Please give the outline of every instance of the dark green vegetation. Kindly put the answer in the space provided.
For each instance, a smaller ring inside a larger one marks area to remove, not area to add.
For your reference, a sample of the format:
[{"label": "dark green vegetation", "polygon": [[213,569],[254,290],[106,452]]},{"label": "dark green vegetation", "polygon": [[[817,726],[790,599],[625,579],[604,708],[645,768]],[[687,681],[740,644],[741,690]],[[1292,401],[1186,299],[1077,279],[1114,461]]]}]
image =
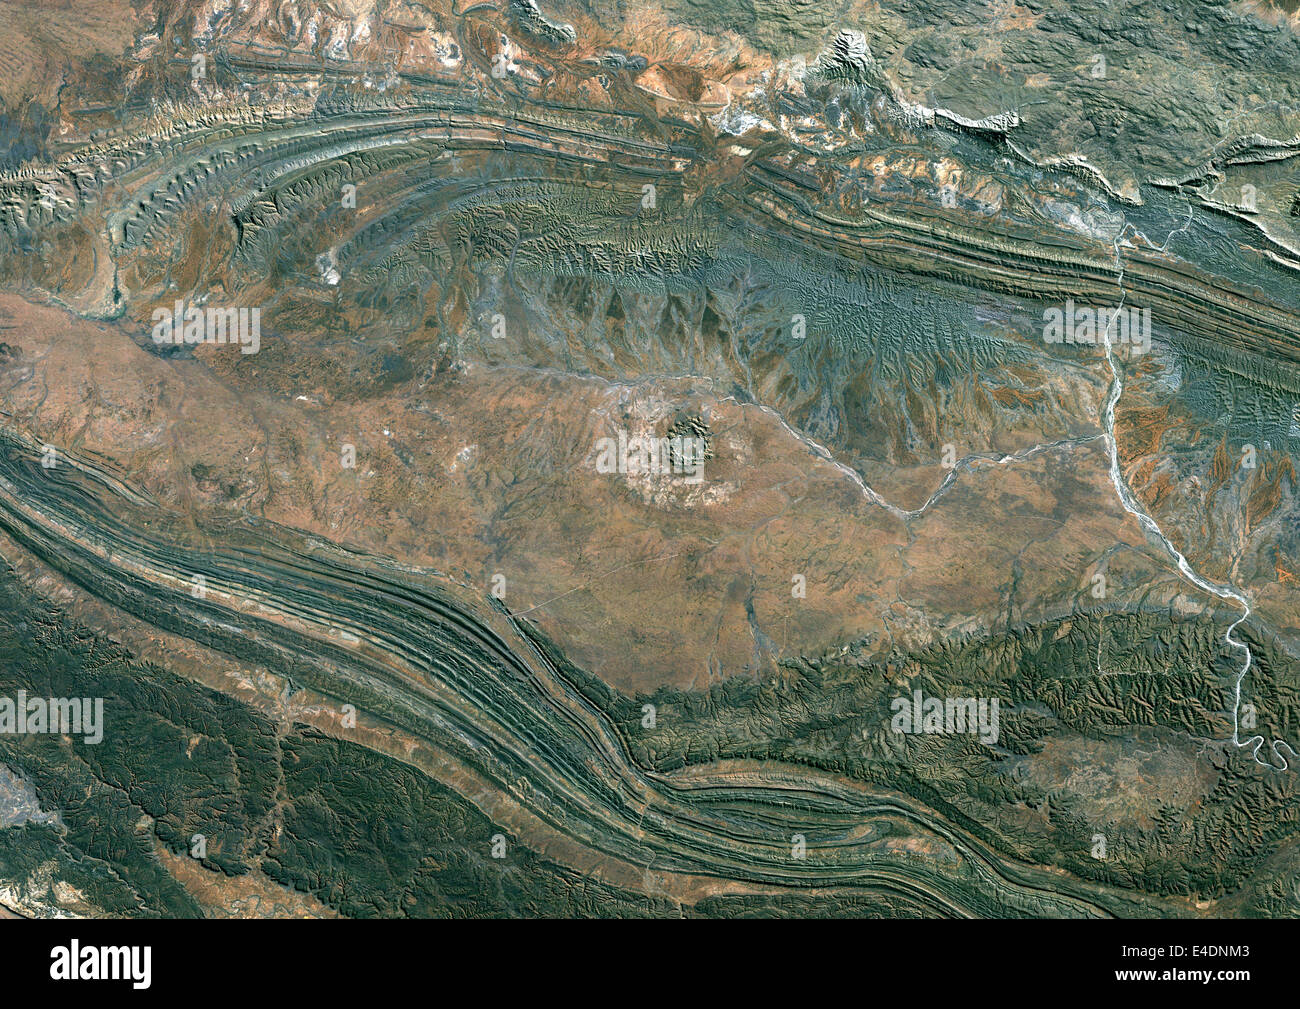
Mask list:
[{"label": "dark green vegetation", "polygon": [[[21,887],[56,878],[77,889],[89,904],[113,915],[195,915],[200,907],[158,863],[154,850],[161,845],[187,857],[193,834],[208,838],[206,868],[234,876],[256,869],[354,916],[427,916],[715,914],[916,914],[924,909],[903,893],[880,892],[829,897],[773,896],[709,899],[694,908],[626,892],[579,876],[511,841],[506,859],[490,858],[491,840],[499,829],[463,799],[410,767],[350,743],[327,739],[303,726],[280,726],[241,704],[132,658],[123,648],[28,600],[7,570],[1,574],[0,693],[104,696],[112,729],[100,747],[51,736],[0,737],[0,762],[23,766],[43,806],[62,809],[68,828],[36,823],[0,831],[0,870]],[[1000,908],[975,899],[975,907],[994,914]]]},{"label": "dark green vegetation", "polygon": [[[1076,875],[1152,894],[1218,897],[1238,889],[1300,821],[1292,790],[1254,768],[1202,753],[1193,741],[1227,735],[1222,712],[1230,706],[1234,661],[1221,647],[1223,624],[1145,614],[1098,613],[1016,630],[990,639],[948,643],[918,654],[877,653],[853,646],[847,654],[790,662],[783,680],[730,680],[705,693],[666,690],[638,699],[613,697],[592,680],[587,689],[612,708],[637,761],[662,772],[734,758],[807,765],[916,797],[971,834],[1022,861],[1058,865]],[[999,745],[990,749],[965,736],[899,736],[886,732],[892,700],[919,688],[927,696],[1000,697],[1003,704]],[[1134,733],[1156,758],[1147,765],[1134,761],[1092,789],[1034,773],[1035,758],[1063,739],[1083,752],[1093,745],[1118,754]],[[1294,699],[1268,697],[1262,705],[1284,721],[1260,729],[1275,736],[1293,735],[1300,710]],[[1294,661],[1254,638],[1250,647],[1271,678],[1295,676]],[[662,728],[652,734],[640,729],[642,703],[655,703]],[[1105,675],[1095,671],[1099,629],[1105,633]],[[1108,858],[1091,855],[1097,831],[1107,835]],[[1194,812],[1179,804],[1187,788],[1200,793]],[[1118,780],[1123,773],[1150,774],[1148,783]],[[1208,765],[1190,772],[1193,759]]]},{"label": "dark green vegetation", "polygon": [[[220,554],[185,554],[176,536],[164,552],[121,523],[130,508],[118,494],[113,515],[97,513],[92,538],[114,546],[117,565],[103,566],[71,540],[56,545],[45,522],[21,523],[9,497],[0,524],[47,562],[122,607],[347,701],[351,700],[454,753],[509,790],[518,779],[537,814],[596,846],[663,867],[711,874],[721,862],[734,879],[891,893],[927,913],[1020,914],[1126,913],[1137,909],[1115,884],[1159,895],[1216,896],[1237,885],[1294,823],[1287,780],[1213,760],[1200,813],[1191,821],[1149,796],[1151,829],[1121,806],[1103,815],[1045,785],[1024,759],[1054,739],[1107,741],[1112,726],[1149,725],[1171,761],[1184,760],[1222,731],[1223,669],[1213,623],[1116,615],[1019,630],[1003,640],[945,645],[921,656],[849,654],[791,666],[781,682],[730,681],[707,693],[658,693],[659,730],[640,729],[641,699],[623,698],[568,664],[526,624],[513,645],[445,597],[380,572],[317,558],[310,573],[262,533],[258,550],[242,550],[240,578]],[[130,864],[125,879],[150,913],[185,913],[185,897],[152,863],[149,837],[182,850],[191,831],[211,836],[210,866],[232,874],[254,865],[351,913],[619,913],[612,894],[596,888],[586,904],[562,904],[563,885],[501,876],[482,855],[495,828],[444,789],[393,761],[308,732],[283,733],[237,704],[144,665],[84,632],[62,632],[27,606],[10,583],[10,690],[102,692],[116,726],[100,749],[27,736],[18,759],[47,808],[58,807],[75,825],[63,840],[52,827],[26,828],[53,849]],[[989,750],[968,737],[889,737],[888,700],[915,688],[1006,697],[1002,746]],[[264,605],[310,615],[329,595],[332,619],[363,630],[385,656],[369,660],[258,619],[234,635],[200,614],[221,610],[212,595],[256,589]],[[60,508],[64,525],[97,506],[86,490],[90,467],[48,470],[11,442],[2,462],[10,487],[22,481],[27,502]],[[120,565],[133,557],[205,572],[210,599],[144,584]],[[911,859],[890,853],[890,839],[921,836],[950,852],[951,867],[915,880]],[[1115,680],[1080,678],[1097,654],[1096,634],[1105,624],[1107,663],[1136,671]],[[760,761],[752,772],[702,776],[674,774],[735,757]],[[22,625],[42,626],[48,659],[24,660],[17,636]],[[1054,862],[1106,886],[1053,880],[1029,865]],[[128,893],[106,871],[93,896],[121,909]],[[1114,855],[1104,866],[1086,856],[1095,831],[1105,831]],[[272,806],[282,809],[284,833],[273,846],[265,839]],[[809,856],[791,859],[787,837],[805,834]],[[1256,641],[1260,663],[1283,661]],[[578,756],[597,751],[604,767]],[[139,815],[154,821],[142,838]],[[765,772],[788,765],[797,776]]]},{"label": "dark green vegetation", "polygon": [[256,869],[354,916],[622,915],[672,912],[670,905],[575,877],[572,872],[511,843],[507,860],[490,858],[490,841],[499,829],[456,793],[388,757],[293,726],[280,726],[245,705],[142,662],[99,634],[78,627],[63,614],[31,603],[6,569],[0,576],[0,695],[103,696],[112,730],[97,747],[50,735],[0,736],[0,763],[21,765],[45,808],[62,809],[68,825],[30,824],[0,831],[0,875],[20,885],[58,879],[79,890],[88,904],[112,915],[191,916],[202,912],[190,895],[158,864],[158,845],[188,858],[194,834],[207,837],[205,867],[234,877]]},{"label": "dark green vegetation", "polygon": [[[297,4],[226,12],[206,34],[190,3],[142,4],[125,69],[97,56],[55,105],[7,93],[0,114],[0,293],[109,323],[127,351],[73,388],[41,368],[59,341],[5,337],[0,418],[0,534],[98,605],[267,674],[334,714],[351,705],[390,743],[265,712],[147,661],[7,568],[0,577],[0,692],[105,698],[106,740],[0,735],[0,762],[21,775],[49,816],[0,829],[0,884],[19,906],[181,917],[212,910],[159,851],[189,858],[194,834],[206,838],[202,880],[257,879],[353,916],[666,915],[1102,916],[1300,913],[1297,774],[1233,746],[1242,656],[1224,643],[1238,610],[1180,582],[1163,537],[1253,607],[1235,634],[1250,647],[1248,735],[1300,742],[1295,451],[1300,450],[1300,256],[1288,245],[1300,153],[1295,32],[1226,4],[893,4],[873,12],[810,0],[636,5],[384,5],[383,17],[307,45]],[[655,600],[607,633],[658,664],[639,683],[707,683],[622,692],[539,619],[550,592],[516,614],[484,594],[472,562],[510,555],[510,531],[541,514],[561,544],[517,562],[568,575],[570,533],[622,571],[680,535],[730,544],[708,573],[740,599],[755,649],[781,658],[752,678],[708,651],[682,660],[639,639],[703,615]],[[674,399],[685,383],[714,410],[757,406],[725,434],[705,406],[665,423],[710,434],[709,461],[772,468],[758,492],[738,475],[707,505],[653,507],[615,495],[608,527],[555,491],[587,446],[544,444],[552,431],[586,431],[596,389]],[[399,479],[372,453],[375,492],[338,469],[321,415],[351,410],[377,442],[395,416],[444,423],[456,464],[487,452],[496,408],[555,421],[518,451],[459,468],[393,436]],[[825,635],[786,649],[748,562],[793,542],[822,558],[840,588],[870,576],[824,607]],[[262,306],[264,343],[255,357],[154,344],[148,320],[177,299]],[[1151,309],[1156,347],[1141,361],[1043,341],[1042,309],[1068,301]],[[1000,700],[999,739],[890,732],[891,702],[914,693]],[[379,527],[435,501],[448,571],[408,563],[412,524],[369,553],[328,532],[339,518]],[[222,442],[234,466],[197,461],[171,413],[219,438],[247,418],[267,436],[258,460]],[[819,485],[795,464],[826,452],[850,469],[808,531],[795,505]],[[165,383],[203,367],[248,413],[214,418]],[[864,489],[883,480],[919,496],[962,482],[963,504],[922,516]],[[1087,601],[1076,583],[1114,554],[1137,557],[1125,594]],[[1061,449],[1032,474],[973,480],[1005,445]],[[1101,444],[1161,532],[1133,522],[1111,495]],[[405,744],[447,760],[447,781],[393,755]],[[1037,555],[1016,536],[1033,520],[1061,535]],[[493,383],[508,374],[554,377],[544,395]],[[114,382],[115,361],[161,366],[135,385]],[[489,808],[517,808],[536,836],[494,821]],[[842,633],[878,610],[887,633]],[[995,591],[971,594],[934,556]],[[1124,381],[1117,425],[1100,404]],[[45,439],[57,442],[58,465],[40,465]],[[43,896],[57,880],[76,900]]]}]

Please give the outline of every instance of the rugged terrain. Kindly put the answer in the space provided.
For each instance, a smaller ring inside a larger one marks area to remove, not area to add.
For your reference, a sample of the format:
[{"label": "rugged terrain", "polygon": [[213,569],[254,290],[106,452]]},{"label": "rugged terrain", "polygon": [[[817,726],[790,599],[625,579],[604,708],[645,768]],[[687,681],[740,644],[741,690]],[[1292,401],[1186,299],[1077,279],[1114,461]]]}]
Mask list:
[{"label": "rugged terrain", "polygon": [[[0,904],[21,915],[1292,916],[1300,912],[1300,514],[1294,465],[1300,429],[1300,16],[1270,3],[728,3],[104,2],[86,6],[0,3],[0,550],[0,696],[103,697],[104,739],[0,732]],[[682,436],[708,444],[701,477],[606,471],[601,441]],[[896,699],[997,698],[997,737],[895,730]],[[158,325],[189,308],[260,312],[258,344],[160,342]],[[1135,332],[1102,328],[1056,341],[1049,317],[1121,308]]]}]

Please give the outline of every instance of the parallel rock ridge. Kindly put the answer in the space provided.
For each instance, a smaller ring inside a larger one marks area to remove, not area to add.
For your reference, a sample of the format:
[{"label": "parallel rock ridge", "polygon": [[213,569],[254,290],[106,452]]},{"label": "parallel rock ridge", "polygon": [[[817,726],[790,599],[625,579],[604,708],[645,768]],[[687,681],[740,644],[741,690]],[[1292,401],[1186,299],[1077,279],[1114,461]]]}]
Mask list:
[{"label": "parallel rock ridge", "polygon": [[[1269,2],[1125,7],[1064,2],[920,5],[452,2],[105,0],[96,26],[53,12],[1,11],[0,390],[0,907],[24,916],[583,916],[1181,917],[1300,914],[1296,773],[1300,748],[1300,515],[1293,458],[1300,449],[1300,19]],[[103,741],[67,729],[73,700],[103,701]],[[43,699],[40,719],[17,718],[18,697]]]}]

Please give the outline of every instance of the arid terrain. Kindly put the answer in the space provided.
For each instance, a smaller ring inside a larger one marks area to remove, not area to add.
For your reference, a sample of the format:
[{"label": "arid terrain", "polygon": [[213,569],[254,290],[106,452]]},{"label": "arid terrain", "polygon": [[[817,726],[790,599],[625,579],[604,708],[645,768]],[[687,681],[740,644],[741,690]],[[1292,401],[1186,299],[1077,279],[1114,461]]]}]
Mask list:
[{"label": "arid terrain", "polygon": [[[1288,916],[1300,911],[1300,149],[1300,16],[1273,4],[683,2],[110,1],[0,9],[0,755],[0,909],[27,917]],[[102,736],[15,717],[29,698],[102,701]]]}]

